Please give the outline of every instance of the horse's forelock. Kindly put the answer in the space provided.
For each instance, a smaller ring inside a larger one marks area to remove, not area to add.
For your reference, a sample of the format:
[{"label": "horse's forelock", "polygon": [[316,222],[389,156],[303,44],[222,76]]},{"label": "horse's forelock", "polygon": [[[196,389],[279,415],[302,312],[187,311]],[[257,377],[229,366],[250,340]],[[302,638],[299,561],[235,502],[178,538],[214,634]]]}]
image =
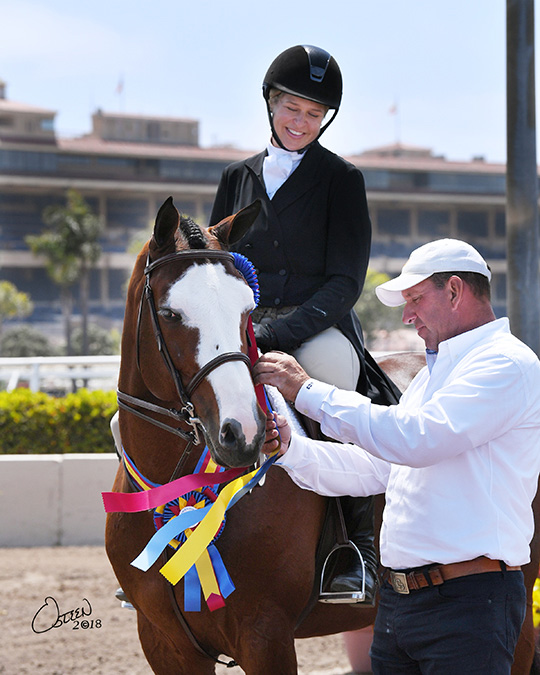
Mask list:
[{"label": "horse's forelock", "polygon": [[208,248],[208,243],[200,226],[190,218],[182,215],[180,218],[180,224],[179,228],[181,233],[185,239],[190,249],[203,249]]}]

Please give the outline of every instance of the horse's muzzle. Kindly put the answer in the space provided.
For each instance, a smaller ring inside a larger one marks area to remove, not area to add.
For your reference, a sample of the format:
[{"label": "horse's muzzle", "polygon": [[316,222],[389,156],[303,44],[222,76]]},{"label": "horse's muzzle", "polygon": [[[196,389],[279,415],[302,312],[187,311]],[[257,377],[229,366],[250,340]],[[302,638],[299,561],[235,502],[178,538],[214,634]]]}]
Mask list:
[{"label": "horse's muzzle", "polygon": [[265,432],[264,427],[260,432],[256,434],[251,443],[247,443],[243,428],[239,421],[234,419],[229,418],[223,421],[220,429],[218,442],[214,447],[214,451],[218,462],[222,465],[230,467],[239,467],[250,466],[257,461],[265,438]]}]

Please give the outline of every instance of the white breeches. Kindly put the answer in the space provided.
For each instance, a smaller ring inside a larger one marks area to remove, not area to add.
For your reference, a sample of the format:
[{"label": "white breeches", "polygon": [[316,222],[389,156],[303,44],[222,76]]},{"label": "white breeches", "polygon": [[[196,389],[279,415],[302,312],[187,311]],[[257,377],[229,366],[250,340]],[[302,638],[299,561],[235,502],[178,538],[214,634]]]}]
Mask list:
[{"label": "white breeches", "polygon": [[312,378],[331,384],[342,389],[355,391],[360,372],[360,364],[358,356],[352,344],[338,328],[331,327],[307,340],[296,350],[292,352],[292,355]]}]

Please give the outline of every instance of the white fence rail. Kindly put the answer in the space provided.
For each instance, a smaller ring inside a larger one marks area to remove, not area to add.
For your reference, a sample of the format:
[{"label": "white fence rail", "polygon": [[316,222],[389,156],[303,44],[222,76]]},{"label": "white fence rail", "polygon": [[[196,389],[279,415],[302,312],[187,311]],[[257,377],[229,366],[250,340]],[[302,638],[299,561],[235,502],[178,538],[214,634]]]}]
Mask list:
[{"label": "white fence rail", "polygon": [[[14,358],[0,357],[0,383],[5,382],[8,393],[21,385],[33,391],[69,391],[78,386],[84,386],[90,389],[100,389],[107,390],[116,389],[120,362],[120,355],[108,355],[110,356],[48,357],[22,357]],[[390,352],[371,352],[374,357],[394,353]]]},{"label": "white fence rail", "polygon": [[50,357],[0,358],[0,381],[6,382],[6,390],[11,391],[19,386],[27,386],[33,391],[70,389],[82,382],[87,387],[91,389],[116,389],[120,360],[120,354],[109,356]]}]

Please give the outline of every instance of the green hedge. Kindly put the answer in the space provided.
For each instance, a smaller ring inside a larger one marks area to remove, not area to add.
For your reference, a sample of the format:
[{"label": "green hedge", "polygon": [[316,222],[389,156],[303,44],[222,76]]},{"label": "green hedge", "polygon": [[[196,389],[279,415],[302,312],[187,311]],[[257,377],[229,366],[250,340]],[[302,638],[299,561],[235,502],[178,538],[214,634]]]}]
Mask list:
[{"label": "green hedge", "polygon": [[61,398],[56,398],[41,392],[35,392],[21,388],[10,392],[0,392],[0,454],[102,453],[115,451],[109,425],[110,421],[117,409],[116,391],[91,391],[84,389]]}]

